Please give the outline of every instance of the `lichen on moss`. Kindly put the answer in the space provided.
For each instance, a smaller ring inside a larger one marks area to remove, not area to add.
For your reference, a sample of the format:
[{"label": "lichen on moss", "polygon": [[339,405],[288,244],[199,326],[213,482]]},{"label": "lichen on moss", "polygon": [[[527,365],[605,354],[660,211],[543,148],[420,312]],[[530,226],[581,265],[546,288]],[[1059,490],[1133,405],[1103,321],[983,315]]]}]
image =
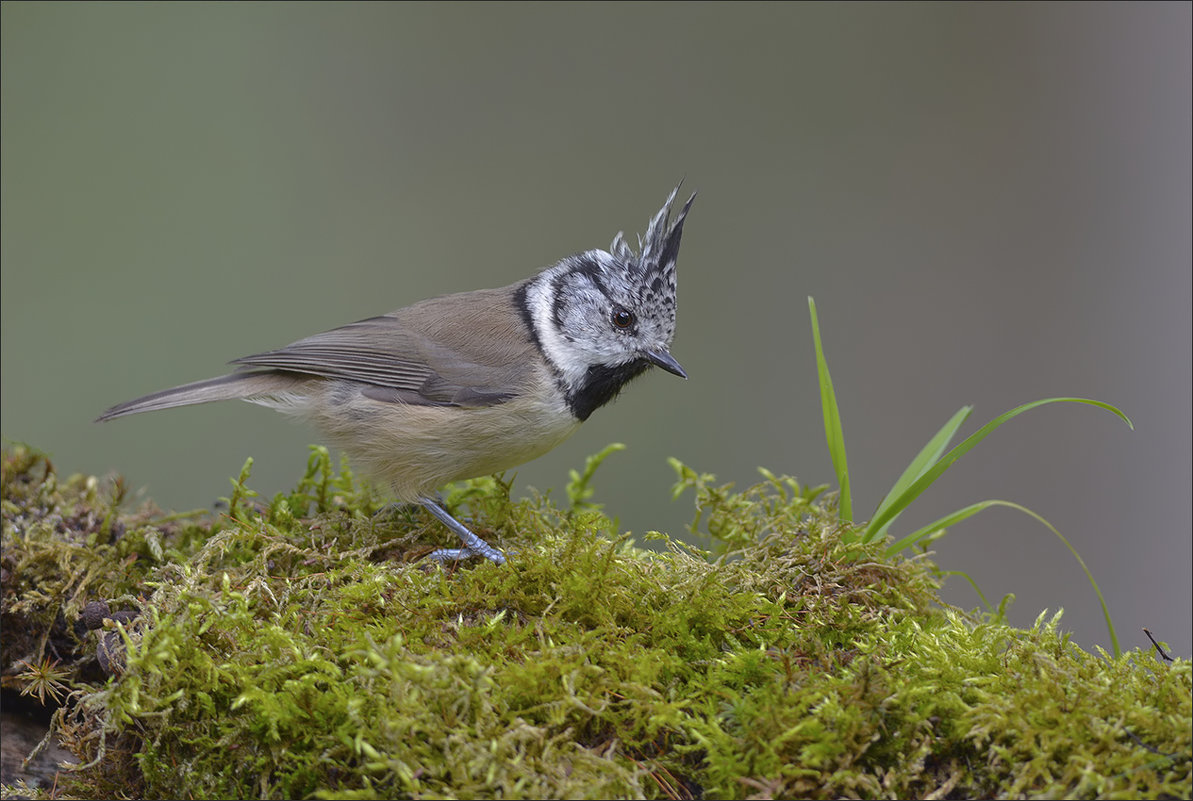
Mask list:
[{"label": "lichen on moss", "polygon": [[[1086,654],[1043,616],[1027,630],[943,605],[929,560],[884,558],[879,545],[845,544],[829,498],[775,475],[741,492],[677,464],[679,492],[693,490],[707,551],[655,534],[652,551],[617,533],[579,484],[568,510],[537,497],[512,503],[501,479],[468,481],[447,498],[512,557],[507,565],[438,566],[419,559],[452,536],[418,508],[389,509],[317,448],[295,490],[263,503],[249,490],[247,472],[237,479],[223,515],[173,518],[151,508],[122,513],[120,485],[79,476],[60,481],[45,456],[18,445],[3,453],[4,683],[21,684],[20,661],[52,657],[70,674],[71,693],[57,716],[56,733],[85,765],[69,774],[68,791],[81,797],[947,797],[1186,797],[1190,795],[1190,662],[1160,663],[1148,652]],[[73,625],[87,603],[98,600],[139,614],[96,631]],[[97,644],[115,631],[124,662],[106,676],[95,660]]]}]

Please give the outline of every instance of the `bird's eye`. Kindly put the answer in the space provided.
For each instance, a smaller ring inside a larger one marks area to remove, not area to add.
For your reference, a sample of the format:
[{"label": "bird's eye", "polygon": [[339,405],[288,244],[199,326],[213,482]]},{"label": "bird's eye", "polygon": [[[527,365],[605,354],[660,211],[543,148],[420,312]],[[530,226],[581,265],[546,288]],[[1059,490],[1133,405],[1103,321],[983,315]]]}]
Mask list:
[{"label": "bird's eye", "polygon": [[630,328],[635,323],[635,315],[624,308],[618,307],[613,310],[611,321],[616,328],[624,330]]}]

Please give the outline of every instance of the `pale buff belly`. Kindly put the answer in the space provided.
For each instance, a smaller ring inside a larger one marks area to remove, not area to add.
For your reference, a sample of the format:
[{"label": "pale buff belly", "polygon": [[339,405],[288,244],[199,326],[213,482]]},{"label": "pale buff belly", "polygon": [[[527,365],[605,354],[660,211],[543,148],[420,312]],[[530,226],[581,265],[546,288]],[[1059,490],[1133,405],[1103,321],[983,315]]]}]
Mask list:
[{"label": "pale buff belly", "polygon": [[[334,445],[344,450],[356,468],[390,488],[400,500],[412,501],[453,481],[492,474],[525,463],[547,452],[571,435],[580,424],[560,399],[517,398],[499,405],[471,409],[443,406],[424,406],[374,400],[354,392],[347,400],[339,382],[320,381],[307,386],[312,394],[298,393],[284,397],[256,400],[314,424]],[[338,383],[341,390],[332,401],[333,387]]]}]

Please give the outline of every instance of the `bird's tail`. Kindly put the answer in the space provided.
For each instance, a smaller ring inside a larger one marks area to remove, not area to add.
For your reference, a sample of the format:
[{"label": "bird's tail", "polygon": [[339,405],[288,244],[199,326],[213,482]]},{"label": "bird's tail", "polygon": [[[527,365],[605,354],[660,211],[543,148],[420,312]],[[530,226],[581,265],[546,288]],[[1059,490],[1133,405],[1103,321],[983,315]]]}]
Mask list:
[{"label": "bird's tail", "polygon": [[113,406],[102,413],[95,422],[100,422],[138,413],[223,400],[242,399],[249,400],[262,399],[284,394],[298,388],[303,382],[303,378],[295,374],[260,372],[231,373],[232,374],[187,384],[153,393]]}]

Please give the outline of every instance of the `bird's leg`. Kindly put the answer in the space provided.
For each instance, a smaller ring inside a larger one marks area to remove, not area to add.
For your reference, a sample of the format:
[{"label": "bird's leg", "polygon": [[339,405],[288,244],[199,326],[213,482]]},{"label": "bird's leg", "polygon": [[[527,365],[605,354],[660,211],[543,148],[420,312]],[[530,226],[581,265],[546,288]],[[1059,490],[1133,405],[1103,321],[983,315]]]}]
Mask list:
[{"label": "bird's leg", "polygon": [[502,553],[488,544],[449,514],[443,507],[440,502],[429,497],[423,497],[418,500],[425,508],[458,536],[464,544],[464,548],[439,549],[429,554],[429,558],[442,562],[458,560],[482,556],[499,565],[505,564],[506,559]]}]

